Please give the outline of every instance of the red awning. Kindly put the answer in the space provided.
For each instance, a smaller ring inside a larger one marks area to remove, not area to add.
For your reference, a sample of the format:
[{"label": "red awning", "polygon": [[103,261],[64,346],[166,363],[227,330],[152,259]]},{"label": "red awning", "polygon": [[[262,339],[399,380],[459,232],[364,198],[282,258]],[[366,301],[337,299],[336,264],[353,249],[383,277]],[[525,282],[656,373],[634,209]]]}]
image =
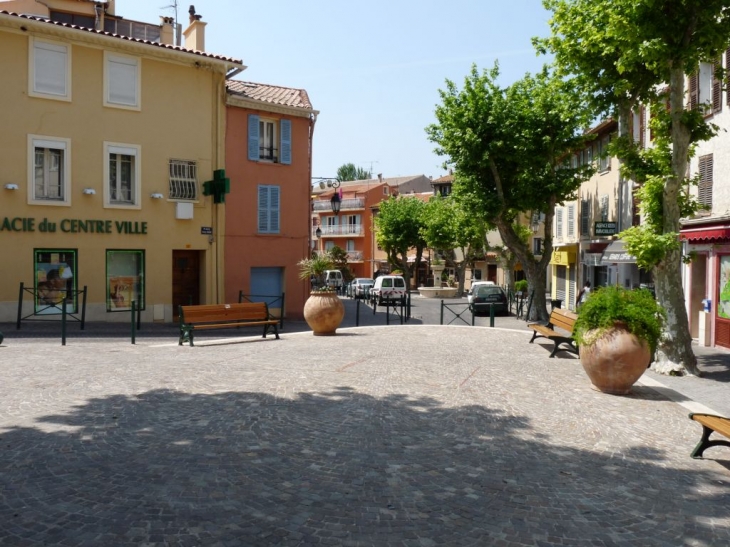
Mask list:
[{"label": "red awning", "polygon": [[720,227],[705,228],[685,229],[680,231],[680,238],[689,242],[715,242],[719,241],[730,240],[730,226],[724,226]]}]

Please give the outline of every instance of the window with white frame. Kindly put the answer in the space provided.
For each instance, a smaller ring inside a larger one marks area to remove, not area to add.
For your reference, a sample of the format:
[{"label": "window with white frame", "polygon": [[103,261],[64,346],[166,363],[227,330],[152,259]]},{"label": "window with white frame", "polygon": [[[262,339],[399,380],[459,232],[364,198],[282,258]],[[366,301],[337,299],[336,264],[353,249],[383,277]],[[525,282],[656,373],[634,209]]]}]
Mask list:
[{"label": "window with white frame", "polygon": [[70,152],[71,146],[70,139],[64,139],[34,135],[29,135],[28,142],[28,171],[29,175],[28,186],[28,199],[30,203],[50,205],[70,205]]},{"label": "window with white frame", "polygon": [[353,240],[347,240],[346,243],[346,249],[344,249],[348,252],[354,252],[355,250],[355,241]]},{"label": "window with white frame", "polygon": [[292,140],[291,120],[286,119],[276,120],[251,114],[248,118],[248,159],[254,161],[264,161],[285,164],[291,164],[292,154],[291,144]]},{"label": "window with white frame", "polygon": [[141,106],[141,62],[138,58],[104,52],[104,98],[103,105],[111,107],[139,110]]},{"label": "window with white frame", "polygon": [[532,241],[533,242],[533,246],[532,251],[533,255],[542,255],[543,242],[543,238],[534,237]]},{"label": "window with white frame", "polygon": [[267,233],[274,234],[280,232],[280,187],[276,185],[258,185],[258,233]]},{"label": "window with white frame", "polygon": [[600,147],[599,148],[600,152],[599,163],[599,171],[604,172],[610,170],[610,157],[608,153],[608,149],[610,141],[610,135],[606,135],[602,137],[599,143]]},{"label": "window with white frame", "polygon": [[609,195],[602,195],[600,201],[600,206],[601,222],[607,222],[609,218]]},{"label": "window with white frame", "polygon": [[179,160],[171,159],[169,163],[169,198],[180,200],[198,200],[198,189],[196,163],[195,161]]},{"label": "window with white frame", "polygon": [[129,207],[140,208],[140,203],[139,199],[141,183],[141,147],[136,145],[104,142],[104,157],[105,205],[113,207]]},{"label": "window with white frame", "polygon": [[29,77],[29,96],[68,101],[71,101],[71,83],[70,79],[71,69],[71,46],[67,44],[43,41],[31,37],[30,42]]},{"label": "window with white frame", "polygon": [[591,203],[590,199],[582,199],[581,202],[581,226],[580,230],[582,236],[590,236],[591,207]]}]

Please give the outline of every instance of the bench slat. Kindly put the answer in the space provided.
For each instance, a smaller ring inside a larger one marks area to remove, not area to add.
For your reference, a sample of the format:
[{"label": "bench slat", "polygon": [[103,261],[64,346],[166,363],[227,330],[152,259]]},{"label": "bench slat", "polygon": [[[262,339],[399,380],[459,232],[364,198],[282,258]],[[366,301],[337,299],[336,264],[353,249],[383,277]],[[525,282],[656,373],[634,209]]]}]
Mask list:
[{"label": "bench slat", "polygon": [[725,436],[730,438],[730,419],[717,416],[697,414],[693,414],[692,419],[703,425],[704,425]]}]

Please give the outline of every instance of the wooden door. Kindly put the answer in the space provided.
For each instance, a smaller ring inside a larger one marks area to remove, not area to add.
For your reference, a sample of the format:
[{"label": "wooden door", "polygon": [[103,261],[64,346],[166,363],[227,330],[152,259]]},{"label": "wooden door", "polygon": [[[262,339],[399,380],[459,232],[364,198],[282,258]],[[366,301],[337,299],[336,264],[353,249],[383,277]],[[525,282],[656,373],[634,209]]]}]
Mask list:
[{"label": "wooden door", "polygon": [[172,300],[174,321],[178,318],[180,305],[196,305],[200,304],[200,255],[199,251],[180,250],[173,250],[173,272],[172,276],[173,284],[172,290],[173,290]]}]

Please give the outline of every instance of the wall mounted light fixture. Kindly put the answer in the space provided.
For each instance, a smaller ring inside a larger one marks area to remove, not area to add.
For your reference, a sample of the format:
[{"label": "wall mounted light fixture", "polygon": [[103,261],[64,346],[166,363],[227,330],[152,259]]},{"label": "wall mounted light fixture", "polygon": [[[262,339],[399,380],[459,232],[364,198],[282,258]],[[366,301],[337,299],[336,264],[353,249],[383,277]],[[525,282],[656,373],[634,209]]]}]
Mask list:
[{"label": "wall mounted light fixture", "polygon": [[95,195],[96,193],[95,189],[91,188],[84,188],[83,190],[83,194],[88,195]]},{"label": "wall mounted light fixture", "polygon": [[4,188],[8,190],[18,190],[18,185],[13,183],[9,183],[4,185]]},{"label": "wall mounted light fixture", "polygon": [[164,197],[162,193],[154,192],[156,193],[153,193],[149,196],[153,199],[163,199]]}]

